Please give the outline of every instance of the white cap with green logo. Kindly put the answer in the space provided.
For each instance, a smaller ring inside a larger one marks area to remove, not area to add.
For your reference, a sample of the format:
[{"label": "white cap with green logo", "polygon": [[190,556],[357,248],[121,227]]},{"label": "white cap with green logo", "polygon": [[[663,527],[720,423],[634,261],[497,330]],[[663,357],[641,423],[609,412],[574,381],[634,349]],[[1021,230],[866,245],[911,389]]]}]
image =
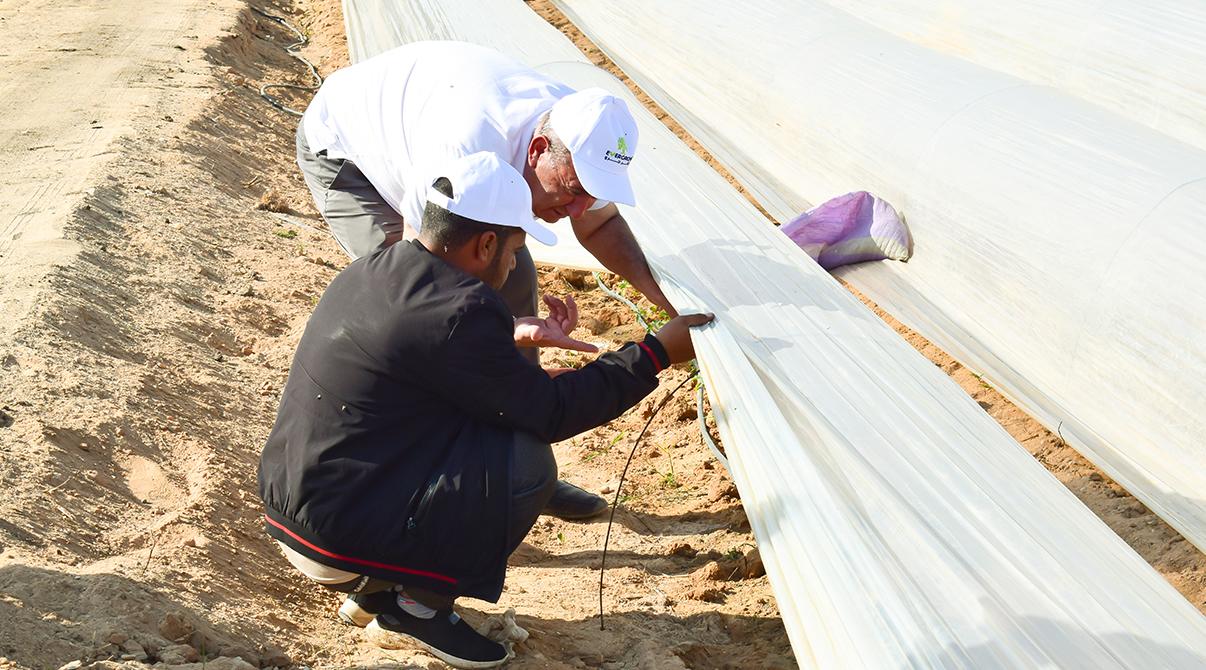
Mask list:
[{"label": "white cap with green logo", "polygon": [[586,192],[597,199],[635,205],[635,200],[628,174],[628,166],[636,152],[638,137],[637,125],[625,102],[600,88],[590,88],[569,95],[556,102],[550,111],[549,124],[571,153],[576,174]]}]

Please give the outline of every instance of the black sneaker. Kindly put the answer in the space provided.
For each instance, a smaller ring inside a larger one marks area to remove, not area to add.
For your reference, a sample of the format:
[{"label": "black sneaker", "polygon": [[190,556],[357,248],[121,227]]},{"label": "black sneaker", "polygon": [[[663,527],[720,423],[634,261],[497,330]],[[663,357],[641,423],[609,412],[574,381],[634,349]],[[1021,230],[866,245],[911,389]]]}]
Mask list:
[{"label": "black sneaker", "polygon": [[580,488],[563,480],[558,480],[552,496],[541,514],[554,516],[566,520],[580,520],[596,516],[608,509],[608,503],[601,497]]},{"label": "black sneaker", "polygon": [[386,610],[396,602],[397,593],[392,589],[367,594],[350,594],[338,610],[338,616],[344,623],[362,628],[368,626],[378,614]]},{"label": "black sneaker", "polygon": [[367,628],[381,647],[395,648],[397,635],[418,646],[454,668],[475,669],[496,667],[506,662],[509,656],[505,647],[479,634],[471,628],[453,611],[439,611],[430,619],[421,619],[407,614],[397,605],[377,616]]}]

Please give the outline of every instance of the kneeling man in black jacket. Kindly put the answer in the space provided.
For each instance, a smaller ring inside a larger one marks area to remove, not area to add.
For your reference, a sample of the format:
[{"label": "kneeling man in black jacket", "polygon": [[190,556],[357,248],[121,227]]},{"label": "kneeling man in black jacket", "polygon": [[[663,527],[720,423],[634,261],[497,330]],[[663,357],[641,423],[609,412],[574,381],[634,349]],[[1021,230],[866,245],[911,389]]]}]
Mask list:
[{"label": "kneeling man in black jacket", "polygon": [[552,377],[519,354],[516,339],[567,342],[577,316],[573,309],[555,308],[548,320],[529,317],[517,324],[498,293],[528,235],[553,244],[557,237],[532,217],[530,191],[518,171],[485,151],[442,166],[429,192],[419,239],[392,246],[352,263],[332,281],[311,317],[295,355],[276,420],[260,461],[259,490],[266,507],[266,527],[294,566],[312,580],[349,595],[339,612],[344,621],[405,634],[454,667],[493,667],[506,661],[506,649],[471,630],[453,611],[453,600],[462,595],[496,602],[501,594],[507,559],[529,531],[553,491],[558,471],[550,444],[611,421],[655,389],[660,370],[693,357],[688,327],[710,322],[711,315],[678,316],[655,335],[604,355],[581,369]]}]

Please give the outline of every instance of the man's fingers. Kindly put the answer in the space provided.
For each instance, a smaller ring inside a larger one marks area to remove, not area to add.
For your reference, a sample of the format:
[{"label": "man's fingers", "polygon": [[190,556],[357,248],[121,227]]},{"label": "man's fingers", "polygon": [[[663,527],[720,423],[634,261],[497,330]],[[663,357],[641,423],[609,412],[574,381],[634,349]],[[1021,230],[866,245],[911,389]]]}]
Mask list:
[{"label": "man's fingers", "polygon": [[568,334],[576,327],[578,319],[577,307],[571,296],[567,296],[565,301],[546,293],[544,301],[549,310],[548,320],[550,324],[555,324]]},{"label": "man's fingers", "polygon": [[713,321],[716,316],[712,313],[708,313],[704,314],[698,314],[680,315],[689,327],[701,326]]},{"label": "man's fingers", "polygon": [[550,314],[555,314],[559,312],[563,312],[566,310],[566,306],[564,302],[558,298],[549,294],[545,294],[543,297],[543,301],[550,311]]},{"label": "man's fingers", "polygon": [[567,316],[566,321],[566,331],[567,333],[571,331],[576,327],[579,317],[578,309],[572,295],[568,295],[566,298]]},{"label": "man's fingers", "polygon": [[558,341],[556,345],[561,348],[580,351],[584,352],[593,353],[598,351],[598,347],[593,344],[567,337]]}]

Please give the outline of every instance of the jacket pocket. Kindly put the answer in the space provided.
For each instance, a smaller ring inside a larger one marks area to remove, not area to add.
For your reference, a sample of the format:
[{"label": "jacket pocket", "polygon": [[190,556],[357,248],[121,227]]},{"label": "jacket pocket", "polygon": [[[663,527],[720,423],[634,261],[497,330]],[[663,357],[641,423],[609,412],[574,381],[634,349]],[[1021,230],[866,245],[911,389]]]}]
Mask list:
[{"label": "jacket pocket", "polygon": [[462,444],[449,450],[447,456],[429,476],[425,486],[417,490],[406,520],[407,544],[440,563],[429,567],[438,571],[444,570],[463,575],[480,572],[498,559],[497,552],[485,539],[499,534],[506,527],[506,491],[491,491],[488,479],[489,465],[482,457],[481,450],[474,445]]},{"label": "jacket pocket", "polygon": [[437,472],[428,482],[426,487],[415,492],[419,499],[410,506],[410,511],[407,521],[407,532],[408,536],[424,539],[424,535],[430,535],[426,532],[430,521],[439,521],[438,517],[431,519],[433,507],[445,507],[440,498],[444,496],[456,496],[456,487],[450,485],[449,476],[442,472]]}]

